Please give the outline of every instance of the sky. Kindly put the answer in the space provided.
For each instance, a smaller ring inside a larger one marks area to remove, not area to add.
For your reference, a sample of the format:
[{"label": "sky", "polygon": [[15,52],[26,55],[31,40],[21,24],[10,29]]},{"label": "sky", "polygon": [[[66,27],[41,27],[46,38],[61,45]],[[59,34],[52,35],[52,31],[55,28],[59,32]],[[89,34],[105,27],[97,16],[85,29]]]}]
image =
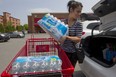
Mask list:
[{"label": "sky", "polygon": [[[68,12],[67,5],[67,4],[69,0],[0,0],[0,15],[3,15],[3,12],[7,12],[12,14],[11,15],[12,17],[20,19],[21,23],[21,25],[28,24],[28,21],[27,16],[30,15],[31,15],[31,13],[47,12],[45,13],[50,12],[48,13],[53,12]],[[75,0],[81,2],[83,4],[83,8],[82,12],[94,12],[91,10],[92,6],[93,6],[98,2],[101,0]]]}]

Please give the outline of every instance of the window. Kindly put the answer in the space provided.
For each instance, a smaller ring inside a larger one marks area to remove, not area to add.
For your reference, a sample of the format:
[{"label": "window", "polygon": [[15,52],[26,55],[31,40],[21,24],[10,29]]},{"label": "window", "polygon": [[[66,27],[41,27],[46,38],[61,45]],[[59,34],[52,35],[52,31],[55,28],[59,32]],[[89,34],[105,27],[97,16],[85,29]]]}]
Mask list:
[{"label": "window", "polygon": [[100,23],[96,22],[88,24],[87,29],[91,29],[92,30],[96,25],[97,27],[93,30],[99,30],[99,27]]}]

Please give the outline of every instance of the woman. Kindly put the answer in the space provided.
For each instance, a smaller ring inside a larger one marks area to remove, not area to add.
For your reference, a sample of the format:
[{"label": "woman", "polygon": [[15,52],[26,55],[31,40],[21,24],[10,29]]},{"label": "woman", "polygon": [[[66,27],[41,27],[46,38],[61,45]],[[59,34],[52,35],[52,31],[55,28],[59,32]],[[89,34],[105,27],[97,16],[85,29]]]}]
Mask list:
[{"label": "woman", "polygon": [[77,54],[78,50],[75,45],[80,42],[82,33],[82,26],[80,22],[79,23],[78,19],[80,16],[82,10],[82,6],[83,7],[81,3],[73,0],[69,1],[67,5],[69,13],[68,18],[68,19],[63,20],[67,25],[68,23],[69,29],[69,33],[67,37],[66,35],[66,40],[64,42],[61,46],[63,48],[67,55],[73,66],[75,67],[75,65],[77,61],[78,57]]}]

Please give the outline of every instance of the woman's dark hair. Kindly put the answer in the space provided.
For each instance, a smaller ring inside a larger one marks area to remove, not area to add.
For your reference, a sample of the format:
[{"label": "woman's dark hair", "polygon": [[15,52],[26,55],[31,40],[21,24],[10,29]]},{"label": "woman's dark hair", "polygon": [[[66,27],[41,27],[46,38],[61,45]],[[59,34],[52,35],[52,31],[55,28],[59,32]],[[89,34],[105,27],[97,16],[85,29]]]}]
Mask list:
[{"label": "woman's dark hair", "polygon": [[82,3],[74,0],[70,0],[67,5],[69,13],[71,8],[73,9],[73,10],[78,7],[80,6],[83,7]]}]

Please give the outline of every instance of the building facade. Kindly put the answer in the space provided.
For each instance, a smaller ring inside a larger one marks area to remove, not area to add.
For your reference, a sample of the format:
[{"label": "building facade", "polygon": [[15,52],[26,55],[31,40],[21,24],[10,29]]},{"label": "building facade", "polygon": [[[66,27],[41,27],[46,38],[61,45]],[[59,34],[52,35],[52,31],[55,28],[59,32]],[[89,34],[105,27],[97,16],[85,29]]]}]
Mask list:
[{"label": "building facade", "polygon": [[[39,33],[44,32],[42,28],[37,24],[37,21],[41,19],[45,14],[48,14],[46,13],[32,13],[32,14],[28,16],[28,32],[31,33]],[[52,15],[58,18],[59,19],[64,19],[68,17],[68,13],[49,13]]]},{"label": "building facade", "polygon": [[4,16],[0,15],[0,23],[3,24],[3,17]]},{"label": "building facade", "polygon": [[20,26],[20,19],[15,18],[11,16],[11,14],[7,12],[3,12],[3,15],[0,15],[0,24],[3,24],[3,26],[7,26],[8,22],[11,22],[12,26],[14,26],[16,29],[16,26]]}]

